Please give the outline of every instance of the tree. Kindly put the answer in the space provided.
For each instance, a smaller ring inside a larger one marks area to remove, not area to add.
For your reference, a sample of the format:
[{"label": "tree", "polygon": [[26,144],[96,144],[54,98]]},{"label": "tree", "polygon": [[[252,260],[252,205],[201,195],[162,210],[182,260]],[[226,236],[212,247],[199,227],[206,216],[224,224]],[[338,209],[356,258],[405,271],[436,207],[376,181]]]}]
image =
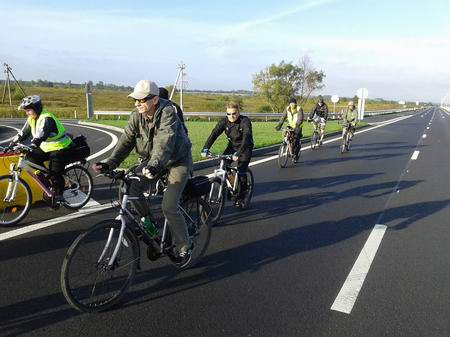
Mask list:
[{"label": "tree", "polygon": [[257,74],[253,76],[253,85],[256,92],[266,98],[273,112],[282,112],[288,103],[290,98],[296,96],[299,105],[303,105],[310,96],[313,91],[324,87],[323,82],[325,75],[323,71],[316,71],[312,66],[309,58],[306,56],[300,60],[299,65],[293,65],[292,62],[286,63],[284,60],[278,65],[273,64]]}]

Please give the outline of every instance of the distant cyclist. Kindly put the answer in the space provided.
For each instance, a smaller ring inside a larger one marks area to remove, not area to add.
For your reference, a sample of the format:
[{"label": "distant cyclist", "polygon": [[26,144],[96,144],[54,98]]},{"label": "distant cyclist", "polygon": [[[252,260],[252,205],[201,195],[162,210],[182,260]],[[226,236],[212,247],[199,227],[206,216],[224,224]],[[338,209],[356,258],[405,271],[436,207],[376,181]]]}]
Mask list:
[{"label": "distant cyclist", "polygon": [[321,95],[318,97],[318,101],[316,105],[313,109],[308,119],[309,120],[313,120],[315,124],[315,127],[320,127],[320,135],[319,144],[322,145],[325,132],[326,123],[328,118],[328,107],[324,101],[323,97]]},{"label": "distant cyclist", "polygon": [[298,162],[300,147],[300,140],[302,136],[302,126],[304,119],[304,113],[302,107],[298,106],[295,98],[291,98],[288,105],[285,110],[281,117],[279,122],[275,129],[279,131],[287,118],[288,122],[288,128],[294,129],[294,138],[295,136],[294,145],[294,162]]},{"label": "distant cyclist", "polygon": [[64,180],[63,174],[66,164],[70,162],[71,154],[70,148],[72,141],[61,122],[51,113],[44,108],[40,96],[36,95],[32,95],[22,99],[19,108],[25,111],[28,117],[26,123],[13,140],[10,146],[12,146],[16,143],[24,141],[31,136],[31,144],[32,152],[27,154],[27,159],[31,162],[44,167],[44,162],[49,161],[49,170],[52,174],[51,178],[54,183],[55,193],[54,201],[63,201]]},{"label": "distant cyclist", "polygon": [[342,116],[343,126],[343,136],[347,130],[347,128],[349,129],[350,137],[350,142],[352,139],[355,131],[355,127],[358,123],[359,122],[358,117],[358,111],[353,101],[348,102],[348,107],[344,112]]},{"label": "distant cyclist", "polygon": [[235,205],[239,207],[244,207],[244,202],[247,190],[247,171],[252,155],[253,146],[254,146],[252,131],[252,125],[249,118],[240,114],[240,109],[238,104],[227,104],[227,110],[226,117],[220,120],[212,131],[203,148],[201,155],[205,157],[207,156],[211,147],[217,138],[224,132],[228,140],[228,145],[224,152],[225,155],[232,155],[234,161],[237,161],[237,167],[239,182],[239,194]]}]

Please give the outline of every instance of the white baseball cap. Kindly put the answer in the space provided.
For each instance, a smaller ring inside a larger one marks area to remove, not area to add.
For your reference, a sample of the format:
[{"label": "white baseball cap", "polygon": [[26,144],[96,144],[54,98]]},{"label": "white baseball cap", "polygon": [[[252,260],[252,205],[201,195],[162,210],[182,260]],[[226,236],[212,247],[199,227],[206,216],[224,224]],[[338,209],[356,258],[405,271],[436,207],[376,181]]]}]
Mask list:
[{"label": "white baseball cap", "polygon": [[148,80],[140,80],[136,85],[133,92],[127,96],[136,99],[143,99],[151,95],[155,96],[159,96],[159,88],[155,82]]}]

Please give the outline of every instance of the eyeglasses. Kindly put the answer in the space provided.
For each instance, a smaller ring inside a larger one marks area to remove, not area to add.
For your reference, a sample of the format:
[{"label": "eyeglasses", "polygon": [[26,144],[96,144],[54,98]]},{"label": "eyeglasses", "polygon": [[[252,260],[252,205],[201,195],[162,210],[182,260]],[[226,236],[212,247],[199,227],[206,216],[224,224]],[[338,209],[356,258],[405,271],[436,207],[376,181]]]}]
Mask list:
[{"label": "eyeglasses", "polygon": [[235,116],[238,114],[235,112],[233,113],[227,113],[227,116]]},{"label": "eyeglasses", "polygon": [[134,99],[135,103],[139,103],[142,104],[156,96],[152,95],[150,96],[148,96],[142,99]]}]

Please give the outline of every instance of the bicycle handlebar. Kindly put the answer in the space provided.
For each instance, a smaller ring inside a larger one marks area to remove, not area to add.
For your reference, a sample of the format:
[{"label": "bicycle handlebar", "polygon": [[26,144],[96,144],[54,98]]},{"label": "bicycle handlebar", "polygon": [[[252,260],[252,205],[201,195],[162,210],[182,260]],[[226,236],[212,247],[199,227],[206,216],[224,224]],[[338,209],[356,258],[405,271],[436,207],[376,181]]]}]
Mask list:
[{"label": "bicycle handlebar", "polygon": [[207,158],[218,159],[233,160],[233,155],[229,154],[231,155],[223,155],[222,153],[222,155],[210,153],[208,153]]}]

